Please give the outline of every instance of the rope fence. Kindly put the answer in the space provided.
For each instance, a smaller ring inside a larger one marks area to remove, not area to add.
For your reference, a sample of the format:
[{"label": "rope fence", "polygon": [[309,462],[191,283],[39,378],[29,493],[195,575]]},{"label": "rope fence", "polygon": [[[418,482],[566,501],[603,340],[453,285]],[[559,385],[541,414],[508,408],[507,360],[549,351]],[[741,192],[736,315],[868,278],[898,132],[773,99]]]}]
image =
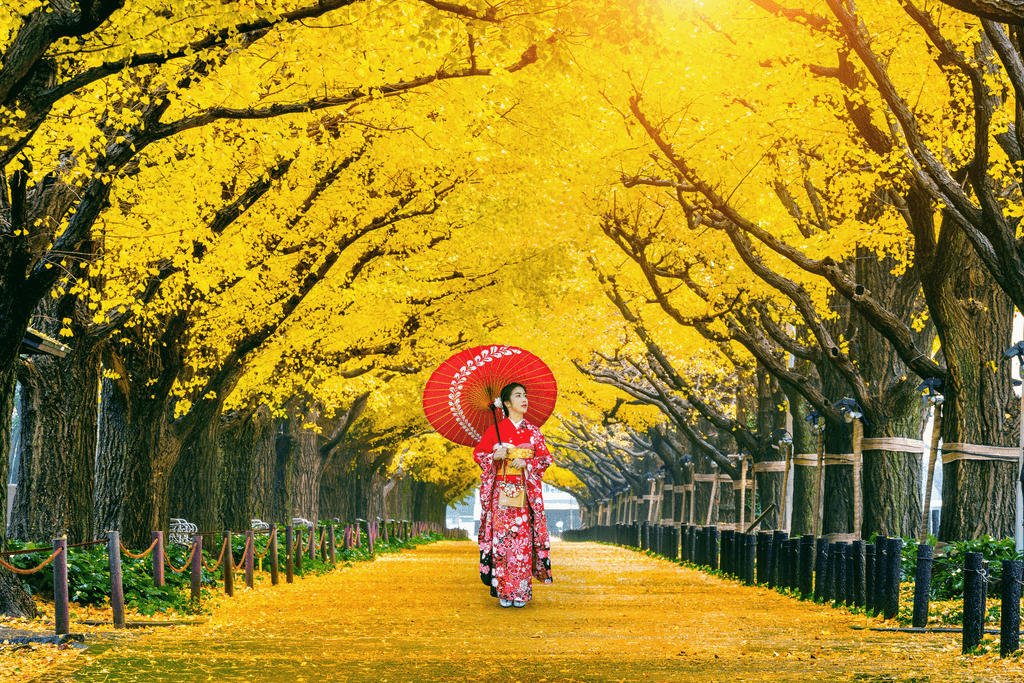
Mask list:
[{"label": "rope fence", "polygon": [[[863,608],[869,616],[881,615],[886,621],[896,618],[900,609],[900,582],[903,572],[903,538],[878,537],[870,544],[856,538],[850,542],[811,535],[791,536],[779,530],[748,533],[711,526],[633,524],[595,525],[561,533],[565,541],[598,541],[649,552],[671,560],[685,562],[699,569],[720,572],[752,586],[766,586],[800,598],[837,606]],[[936,559],[931,544],[917,544],[914,577],[912,628],[882,629],[915,632],[933,632],[927,628],[933,569],[935,565],[956,569],[964,574],[962,650],[966,655],[980,645],[985,632],[986,600],[989,586],[998,587],[1001,593],[1000,622],[1000,656],[1004,658],[1019,650],[1021,600],[1024,587],[1024,561],[1001,560],[998,574],[979,552],[965,552],[963,564]]]},{"label": "rope fence", "polygon": [[[150,559],[154,586],[164,586],[164,565],[177,575],[190,570],[191,599],[199,602],[204,569],[209,576],[220,568],[225,592],[232,597],[235,571],[244,571],[246,586],[253,589],[256,559],[263,572],[263,558],[269,558],[271,586],[279,583],[278,527],[272,524],[266,529],[193,533],[190,540],[183,537],[180,529],[172,533],[173,545],[188,546],[188,554],[182,566],[176,566],[167,553],[163,531],[153,531],[153,542],[142,553],[134,553],[120,541],[118,531],[108,531],[105,538],[69,545],[64,538],[54,539],[52,548],[31,548],[0,553],[0,566],[18,575],[27,576],[41,571],[52,564],[55,611],[55,631],[58,636],[70,633],[70,611],[68,573],[68,550],[72,548],[106,544],[110,579],[110,602],[114,628],[126,628],[123,577],[121,566],[121,554],[136,560]],[[466,531],[459,529],[447,529],[439,524],[404,520],[358,521],[354,523],[342,523],[335,520],[319,524],[309,523],[308,535],[304,535],[305,526],[285,526],[285,559],[287,567],[286,582],[294,581],[293,556],[296,569],[301,572],[304,539],[308,541],[309,560],[315,559],[317,547],[323,561],[335,567],[337,559],[335,527],[341,527],[346,550],[351,550],[351,538],[361,539],[360,526],[367,539],[367,554],[374,556],[374,541],[381,538],[405,542],[429,534],[437,534],[447,538],[467,538]],[[217,561],[211,565],[203,553],[203,538],[223,534],[223,540]],[[48,553],[50,555],[34,568],[24,568],[13,565],[3,558]],[[240,561],[236,564],[232,547],[232,534],[245,534],[245,540]],[[266,544],[261,552],[256,553],[256,536],[266,534]],[[186,520],[175,520],[181,528]],[[317,525],[321,529],[317,543]]]}]

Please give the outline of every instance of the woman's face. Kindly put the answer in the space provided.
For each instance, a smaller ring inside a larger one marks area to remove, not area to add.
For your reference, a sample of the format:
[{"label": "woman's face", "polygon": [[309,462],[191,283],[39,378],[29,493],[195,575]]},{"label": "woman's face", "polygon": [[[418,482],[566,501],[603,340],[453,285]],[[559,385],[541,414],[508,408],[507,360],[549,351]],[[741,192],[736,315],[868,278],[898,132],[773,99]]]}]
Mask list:
[{"label": "woman's face", "polygon": [[520,414],[526,414],[528,406],[527,391],[522,387],[516,387],[511,394],[510,400],[505,403],[509,408],[510,412],[517,412]]}]

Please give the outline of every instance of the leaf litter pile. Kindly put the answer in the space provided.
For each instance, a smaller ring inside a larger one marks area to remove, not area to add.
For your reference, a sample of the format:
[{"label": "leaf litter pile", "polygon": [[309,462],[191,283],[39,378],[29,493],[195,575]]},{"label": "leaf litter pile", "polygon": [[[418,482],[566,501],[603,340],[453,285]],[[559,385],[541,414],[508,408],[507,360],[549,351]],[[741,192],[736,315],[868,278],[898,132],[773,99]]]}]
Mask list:
[{"label": "leaf litter pile", "polygon": [[627,550],[595,544],[555,543],[552,553],[556,584],[534,586],[534,601],[523,609],[501,609],[478,579],[476,544],[444,542],[275,588],[265,584],[220,601],[209,624],[149,633],[80,662],[82,668],[62,681],[201,681],[212,680],[384,682],[389,681],[723,681],[1018,681],[1024,679],[1024,664],[1020,660],[961,656],[958,635],[880,633],[864,629],[878,621],[795,600],[767,590],[747,587]]}]

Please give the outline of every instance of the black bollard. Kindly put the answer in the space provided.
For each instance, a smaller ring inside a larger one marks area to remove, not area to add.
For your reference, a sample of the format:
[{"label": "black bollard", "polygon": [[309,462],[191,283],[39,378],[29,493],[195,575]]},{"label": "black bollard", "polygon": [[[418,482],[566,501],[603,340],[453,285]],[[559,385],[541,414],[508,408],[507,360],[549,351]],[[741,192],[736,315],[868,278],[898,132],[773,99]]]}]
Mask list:
[{"label": "black bollard", "polygon": [[833,547],[834,555],[834,566],[835,588],[833,596],[833,607],[837,608],[846,604],[847,597],[847,543],[843,542],[836,542]]},{"label": "black bollard", "polygon": [[631,537],[632,539],[630,545],[635,548],[639,549],[641,544],[641,538],[642,534],[640,525],[637,521],[632,523]]},{"label": "black bollard", "polygon": [[747,585],[754,585],[756,577],[755,573],[757,545],[757,537],[753,534],[742,534],[745,543],[744,564],[744,580]]},{"label": "black bollard", "polygon": [[736,532],[733,537],[733,549],[732,553],[733,573],[738,579],[745,582],[748,579],[745,573],[746,569],[746,559],[745,555],[747,542],[745,533],[740,532]]},{"label": "black bollard", "polygon": [[788,575],[789,577],[788,587],[794,591],[798,591],[800,586],[801,546],[802,541],[800,537],[794,537],[789,540],[790,547]]},{"label": "black bollard", "polygon": [[792,539],[786,538],[781,541],[780,547],[781,551],[778,562],[778,587],[785,589],[792,587],[791,576],[791,571],[793,552],[793,543],[799,539]]},{"label": "black bollard", "polygon": [[899,603],[899,590],[901,574],[901,563],[903,538],[890,538],[887,543],[887,562],[884,619],[894,619],[898,613]]},{"label": "black bollard", "polygon": [[722,572],[727,575],[734,575],[734,564],[732,561],[733,539],[735,531],[731,529],[725,529],[721,531],[721,559],[720,564]]},{"label": "black bollard", "polygon": [[874,583],[875,577],[876,547],[874,544],[866,544],[864,549],[865,555],[864,580],[864,606],[867,614],[871,615],[876,612]]},{"label": "black bollard", "polygon": [[697,528],[693,525],[689,525],[687,529],[687,558],[690,563],[695,563],[695,558],[696,538]]},{"label": "black bollard", "polygon": [[782,569],[784,565],[783,552],[783,544],[788,536],[786,532],[775,529],[772,533],[770,563],[769,561],[768,588],[775,588],[783,584],[783,573]]},{"label": "black bollard", "polygon": [[719,570],[719,529],[713,526],[709,528],[709,565],[711,570]]},{"label": "black bollard", "polygon": [[835,591],[835,580],[836,576],[835,567],[835,543],[826,543],[824,551],[824,584],[821,593],[822,601],[826,604],[832,601]]},{"label": "black bollard", "polygon": [[710,536],[709,531],[705,528],[697,530],[696,551],[696,566],[703,567],[709,566],[708,551]]},{"label": "black bollard", "polygon": [[983,567],[982,554],[977,552],[968,552],[965,559],[964,576],[963,621],[963,632],[962,651],[965,655],[975,648],[982,641],[985,612]]},{"label": "black bollard", "polygon": [[823,600],[825,592],[825,577],[828,542],[827,538],[818,538],[815,540],[814,553],[814,577],[813,598],[815,602],[819,602]]},{"label": "black bollard", "polygon": [[815,537],[809,534],[801,537],[799,552],[799,590],[801,595],[801,599],[807,600],[813,597],[813,578],[815,547]]},{"label": "black bollard", "polygon": [[644,522],[641,527],[641,533],[640,550],[648,550],[650,546],[650,525],[646,522]]},{"label": "black bollard", "polygon": [[933,559],[933,547],[925,542],[917,546],[917,561],[916,566],[912,626],[916,628],[923,628],[927,627],[931,586]]},{"label": "black bollard", "polygon": [[1004,560],[1001,564],[1002,568],[1001,593],[1001,616],[1000,657],[1004,658],[1020,649],[1019,642],[1022,567],[1024,563],[1018,560]]},{"label": "black bollard", "polygon": [[758,532],[757,537],[757,562],[756,566],[757,576],[756,584],[765,585],[770,582],[771,556],[772,549],[771,542],[771,535],[767,532]]},{"label": "black bollard", "polygon": [[874,613],[875,615],[884,613],[885,601],[885,592],[887,572],[887,565],[889,553],[888,538],[880,535],[876,540],[876,544],[874,590]]},{"label": "black bollard", "polygon": [[[847,592],[848,604],[858,607],[863,607],[865,602],[864,569],[864,556],[865,544],[863,540],[857,540],[852,543],[850,562],[852,569],[849,577],[853,583],[853,590]],[[852,599],[852,603],[848,602]]]}]

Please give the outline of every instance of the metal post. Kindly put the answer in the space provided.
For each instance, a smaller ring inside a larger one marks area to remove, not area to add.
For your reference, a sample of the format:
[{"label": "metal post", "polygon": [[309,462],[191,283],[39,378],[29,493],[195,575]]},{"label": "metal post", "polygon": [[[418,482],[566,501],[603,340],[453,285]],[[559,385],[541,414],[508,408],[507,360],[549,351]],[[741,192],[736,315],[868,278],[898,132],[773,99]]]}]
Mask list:
[{"label": "metal post", "polygon": [[67,542],[66,538],[52,539],[52,547],[54,552],[62,551],[53,559],[53,572],[55,611],[55,633],[58,637],[69,633],[70,616],[69,611],[69,600]]},{"label": "metal post", "polygon": [[201,597],[202,563],[202,536],[197,534],[193,536],[193,546],[192,557],[190,565],[190,585],[191,593],[190,597],[193,602],[198,602]]},{"label": "metal post", "polygon": [[152,539],[158,541],[152,552],[152,573],[153,581],[155,586],[165,586],[164,553],[164,540],[162,531],[152,531]]},{"label": "metal post", "polygon": [[304,526],[301,525],[296,528],[297,536],[297,548],[294,553],[295,572],[301,575],[302,571],[303,556],[305,552],[304,541],[303,543]]},{"label": "metal post", "polygon": [[107,531],[108,564],[111,584],[111,603],[113,624],[115,628],[122,629],[126,627],[124,608],[123,579],[122,575],[119,536],[118,531]]},{"label": "metal post", "polygon": [[[336,565],[336,552],[335,529],[333,522],[328,523],[328,536],[329,556],[330,562],[332,566]],[[385,536],[387,532],[387,528],[385,523]]]}]

